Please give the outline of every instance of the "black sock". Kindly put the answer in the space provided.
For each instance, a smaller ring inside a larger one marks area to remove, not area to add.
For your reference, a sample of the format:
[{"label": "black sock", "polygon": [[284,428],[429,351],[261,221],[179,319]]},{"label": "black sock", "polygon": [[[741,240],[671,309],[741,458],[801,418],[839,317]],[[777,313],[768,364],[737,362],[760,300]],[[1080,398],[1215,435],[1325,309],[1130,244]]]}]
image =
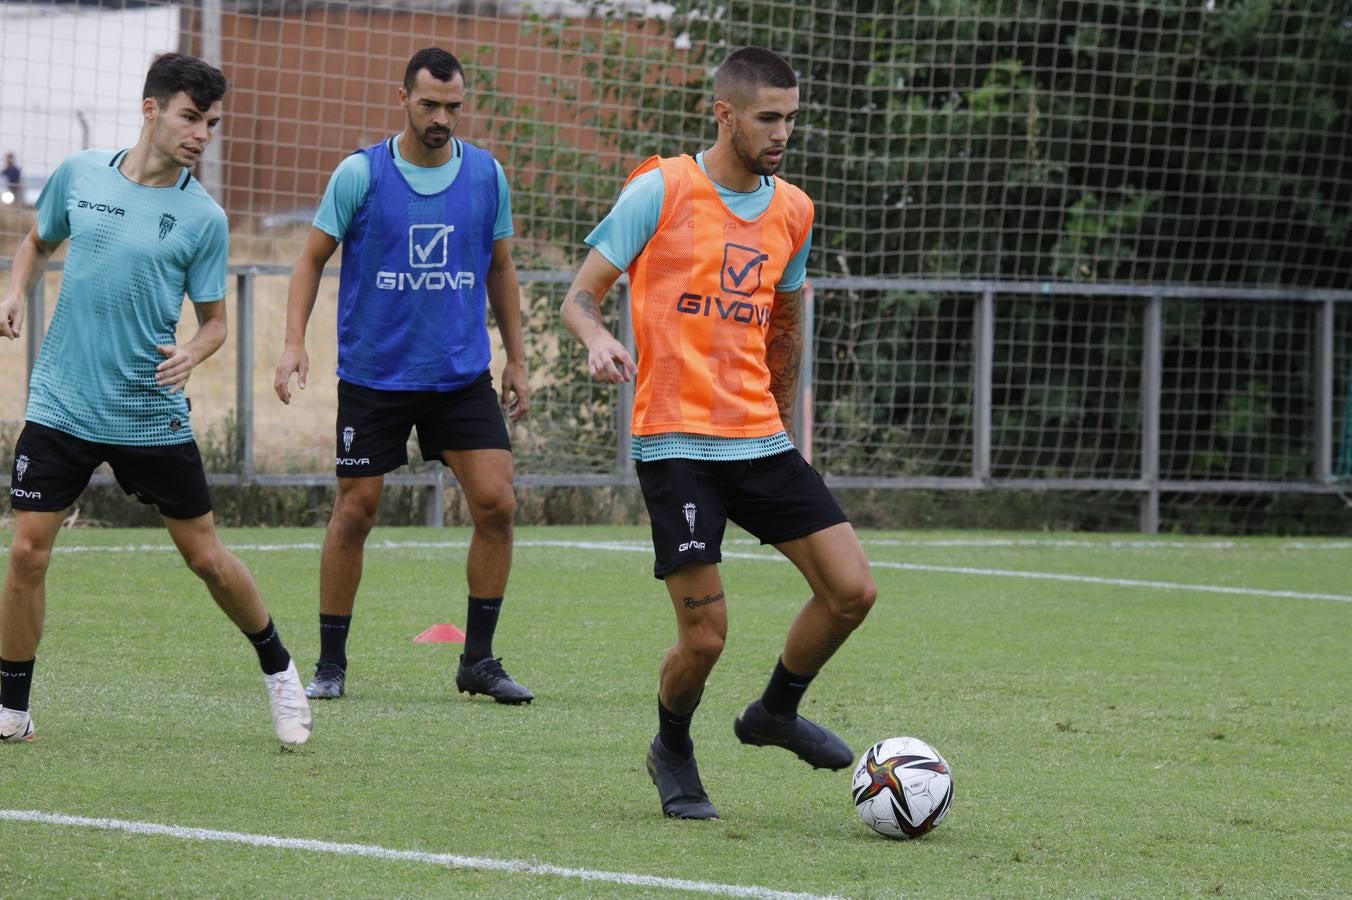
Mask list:
[{"label": "black sock", "polygon": [[693,743],[690,737],[690,728],[695,710],[679,715],[667,709],[659,699],[658,707],[659,719],[659,739],[665,748],[674,755],[684,760],[693,756]]},{"label": "black sock", "polygon": [[492,642],[503,598],[479,598],[471,596],[468,599],[468,608],[465,633],[464,658],[465,665],[470,666],[492,655]]},{"label": "black sock", "polygon": [[284,671],[290,663],[291,659],[276,630],[273,622],[270,618],[265,628],[254,634],[245,634],[256,650],[262,670],[265,675],[272,675]]},{"label": "black sock", "polygon": [[770,680],[760,701],[771,715],[786,719],[791,719],[797,716],[797,709],[802,697],[815,675],[804,676],[789,671],[784,665],[781,658],[777,663]]},{"label": "black sock", "polygon": [[352,616],[329,615],[321,613],[319,617],[321,647],[318,663],[337,665],[345,670],[347,663],[345,648]]},{"label": "black sock", "polygon": [[24,661],[11,661],[0,659],[0,707],[21,711],[27,711],[29,707],[29,697],[35,658]]}]

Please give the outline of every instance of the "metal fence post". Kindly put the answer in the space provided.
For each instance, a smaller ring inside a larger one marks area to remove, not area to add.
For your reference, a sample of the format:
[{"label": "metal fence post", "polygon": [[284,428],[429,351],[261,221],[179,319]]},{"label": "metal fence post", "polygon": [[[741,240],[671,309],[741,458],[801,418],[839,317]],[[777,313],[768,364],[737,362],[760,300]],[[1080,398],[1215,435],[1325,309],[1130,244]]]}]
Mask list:
[{"label": "metal fence post", "polygon": [[254,296],[257,274],[255,267],[236,274],[237,327],[236,331],[236,421],[241,459],[241,479],[244,484],[252,483],[255,473],[255,432],[253,392],[253,373],[255,356],[254,319]]},{"label": "metal fence post", "polygon": [[1326,299],[1319,304],[1315,318],[1315,391],[1316,397],[1314,445],[1314,477],[1317,482],[1327,483],[1332,479],[1333,463],[1334,347],[1335,312],[1333,299]]},{"label": "metal fence post", "polygon": [[984,483],[990,479],[992,472],[991,458],[992,450],[992,424],[993,368],[995,319],[994,308],[994,292],[988,289],[982,295],[976,307],[973,342],[974,415],[973,420],[973,477]]},{"label": "metal fence post", "polygon": [[1146,489],[1142,496],[1140,512],[1140,529],[1142,533],[1157,534],[1159,529],[1160,473],[1160,421],[1162,377],[1163,296],[1156,292],[1148,299],[1143,327],[1143,348],[1141,392],[1141,470]]},{"label": "metal fence post", "polygon": [[810,281],[805,281],[802,293],[803,334],[799,368],[798,390],[796,400],[797,413],[794,419],[797,433],[793,437],[803,458],[811,465],[813,459],[814,395],[815,339],[814,291]]},{"label": "metal fence post", "polygon": [[[202,59],[214,66],[223,67],[222,35],[223,0],[202,0],[199,7],[200,13],[199,36],[201,43]],[[202,163],[196,171],[204,189],[222,206],[226,205],[226,199],[223,195],[225,149],[220,144],[220,139],[230,141],[228,130],[219,140],[209,142],[203,155]]]},{"label": "metal fence post", "polygon": [[32,371],[35,365],[45,334],[45,278],[39,276],[27,298],[27,309],[25,315],[26,328],[27,376],[24,387],[31,381]]},{"label": "metal fence post", "polygon": [[445,522],[444,497],[445,485],[444,478],[445,468],[438,464],[436,472],[436,480],[434,484],[429,485],[426,492],[424,509],[426,526],[438,528],[444,527]]},{"label": "metal fence post", "polygon": [[[631,446],[632,411],[634,399],[634,385],[632,381],[623,381],[619,386],[615,419],[616,425],[616,441],[615,474],[623,481],[632,477]],[[636,352],[628,280],[617,285],[618,338],[632,357],[636,358]]]}]

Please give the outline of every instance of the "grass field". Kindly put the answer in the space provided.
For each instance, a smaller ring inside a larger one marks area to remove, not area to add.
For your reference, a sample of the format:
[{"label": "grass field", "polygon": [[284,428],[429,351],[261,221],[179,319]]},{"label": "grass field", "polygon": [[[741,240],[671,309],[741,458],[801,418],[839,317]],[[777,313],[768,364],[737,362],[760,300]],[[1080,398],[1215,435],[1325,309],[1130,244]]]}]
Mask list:
[{"label": "grass field", "polygon": [[[791,566],[733,531],[725,547],[731,635],[692,730],[705,783],[724,820],[700,823],[663,820],[642,759],[655,727],[655,670],[675,631],[641,528],[520,528],[514,577],[495,644],[509,671],[538,693],[536,704],[515,709],[453,692],[456,645],[414,644],[411,638],[435,622],[463,623],[465,530],[383,529],[373,534],[350,647],[349,696],[316,706],[314,739],[298,753],[279,752],[253,654],[175,555],[162,531],[82,530],[63,534],[49,577],[47,630],[32,692],[37,741],[0,750],[0,883],[6,896],[677,896],[689,891],[738,896],[1346,896],[1352,893],[1352,589],[1348,542],[872,532],[863,535],[881,593],[873,614],[811,688],[802,711],[832,726],[860,753],[879,738],[908,733],[931,741],[955,768],[956,799],[947,821],[920,841],[895,843],[872,834],[852,812],[848,772],[814,772],[780,749],[742,747],[730,732],[733,715],[761,690],[805,589]],[[308,671],[317,651],[318,530],[227,531],[226,539],[254,571],[297,663]]]}]

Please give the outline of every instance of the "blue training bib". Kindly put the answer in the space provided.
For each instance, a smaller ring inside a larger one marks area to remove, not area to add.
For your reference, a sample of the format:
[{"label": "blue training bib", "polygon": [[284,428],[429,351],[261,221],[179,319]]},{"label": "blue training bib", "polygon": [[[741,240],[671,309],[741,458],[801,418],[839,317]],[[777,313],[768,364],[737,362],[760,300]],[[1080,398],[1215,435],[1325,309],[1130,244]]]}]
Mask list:
[{"label": "blue training bib", "polygon": [[490,349],[487,328],[487,276],[492,257],[498,196],[497,171],[489,152],[459,141],[464,155],[458,175],[444,191],[428,195],[417,193],[397,169],[389,139],[363,150],[370,167],[370,187],[344,238],[338,309],[338,374],[340,379],[373,389],[450,391],[470,383],[489,367]]}]

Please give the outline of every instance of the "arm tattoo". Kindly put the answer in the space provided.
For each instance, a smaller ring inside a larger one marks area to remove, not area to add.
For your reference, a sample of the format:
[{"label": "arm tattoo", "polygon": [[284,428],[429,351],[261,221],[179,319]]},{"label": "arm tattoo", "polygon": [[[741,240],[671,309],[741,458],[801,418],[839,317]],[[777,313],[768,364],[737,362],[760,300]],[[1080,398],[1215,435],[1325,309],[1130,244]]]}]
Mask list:
[{"label": "arm tattoo", "polygon": [[597,297],[588,290],[581,289],[568,299],[591,321],[596,324],[605,327],[600,311],[600,303]]},{"label": "arm tattoo", "polygon": [[792,414],[796,391],[803,341],[802,290],[786,293],[776,293],[775,300],[770,316],[767,333],[766,363],[770,374],[770,389],[787,428]]},{"label": "arm tattoo", "polygon": [[685,597],[682,604],[689,609],[694,609],[722,601],[726,598],[724,592],[720,592],[714,595],[707,595],[701,599],[697,599],[693,597]]}]

